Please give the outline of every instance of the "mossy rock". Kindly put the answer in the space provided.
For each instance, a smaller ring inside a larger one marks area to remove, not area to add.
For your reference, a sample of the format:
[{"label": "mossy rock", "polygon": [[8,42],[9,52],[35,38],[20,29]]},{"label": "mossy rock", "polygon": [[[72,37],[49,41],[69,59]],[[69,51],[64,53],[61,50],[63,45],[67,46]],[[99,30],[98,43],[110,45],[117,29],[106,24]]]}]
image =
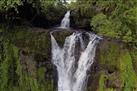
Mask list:
[{"label": "mossy rock", "polygon": [[[88,73],[89,77],[87,87],[87,91],[137,91],[137,79],[136,74],[137,76],[136,59],[136,50],[132,49],[129,50],[127,46],[123,43],[117,40],[112,39],[108,38],[104,38],[99,44],[96,51],[96,55],[94,63],[91,67],[91,69]],[[31,28],[17,27],[16,26],[15,31],[11,31],[7,36],[6,34],[6,38],[10,40],[10,42],[18,48],[20,54],[27,58],[24,62],[29,63],[27,67],[28,67],[28,71],[34,71],[25,79],[29,79],[28,83],[29,85],[29,81],[31,81],[37,85],[41,85],[37,87],[41,87],[40,91],[44,91],[44,89],[48,88],[49,90],[48,91],[54,91],[55,89],[53,90],[54,86],[57,86],[57,74],[56,70],[51,61],[51,40],[50,33],[52,32],[53,35],[56,39],[60,47],[62,47],[64,43],[66,37],[72,34],[75,31],[66,30],[62,30],[53,32],[52,30],[53,29],[47,29]],[[31,57],[33,59],[31,60],[26,60]],[[33,69],[30,68],[33,66]],[[33,81],[31,80],[36,79]]]},{"label": "mossy rock", "polygon": [[[133,64],[132,54],[131,56],[130,52],[124,43],[122,43],[117,40],[110,39],[108,38],[104,38],[103,41],[102,40],[97,48],[96,55],[96,65],[97,69],[95,74],[91,74],[91,76],[94,75],[99,75],[92,79],[93,80],[99,79],[98,80],[98,84],[97,88],[94,88],[94,91],[137,91],[137,78],[134,65]],[[89,87],[93,88],[94,86],[94,84],[93,84]],[[91,91],[93,90],[89,90],[87,91]],[[91,70],[93,70],[92,68]]]},{"label": "mossy rock", "polygon": [[66,30],[63,30],[59,31],[53,32],[53,36],[54,36],[58,44],[62,47],[63,47],[66,37],[67,37],[73,33],[75,31]]}]

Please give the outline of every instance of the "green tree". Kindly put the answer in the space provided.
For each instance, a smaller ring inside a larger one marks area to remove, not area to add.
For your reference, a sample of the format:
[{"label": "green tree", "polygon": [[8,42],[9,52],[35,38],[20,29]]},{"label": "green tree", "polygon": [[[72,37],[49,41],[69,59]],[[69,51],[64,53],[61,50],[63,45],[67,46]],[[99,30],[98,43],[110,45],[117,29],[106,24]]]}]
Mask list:
[{"label": "green tree", "polygon": [[4,12],[11,8],[15,8],[13,9],[17,10],[17,6],[22,5],[22,4],[21,0],[0,0],[0,12]]}]

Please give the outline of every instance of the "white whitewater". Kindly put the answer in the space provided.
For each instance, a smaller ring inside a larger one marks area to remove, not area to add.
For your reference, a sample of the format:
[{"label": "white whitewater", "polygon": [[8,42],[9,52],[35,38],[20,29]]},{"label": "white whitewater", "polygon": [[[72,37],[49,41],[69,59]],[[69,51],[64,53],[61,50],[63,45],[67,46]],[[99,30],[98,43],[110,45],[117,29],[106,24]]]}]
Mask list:
[{"label": "white whitewater", "polygon": [[70,26],[70,11],[67,11],[67,12],[61,22],[61,26],[59,27],[64,28],[69,28]]},{"label": "white whitewater", "polygon": [[[53,64],[57,67],[58,75],[58,91],[84,91],[86,87],[87,79],[87,71],[91,69],[90,68],[94,61],[95,54],[96,48],[96,44],[97,44],[99,40],[97,35],[91,33],[87,33],[85,34],[89,37],[89,41],[88,44],[84,43],[84,40],[82,36],[82,33],[73,33],[73,34],[67,37],[66,36],[65,42],[63,48],[60,47],[57,42],[53,35],[51,33],[52,50],[52,60]],[[76,43],[78,43],[78,41],[79,41],[81,52],[79,49],[80,55],[79,59],[77,62],[75,56],[76,46],[77,48]]]}]

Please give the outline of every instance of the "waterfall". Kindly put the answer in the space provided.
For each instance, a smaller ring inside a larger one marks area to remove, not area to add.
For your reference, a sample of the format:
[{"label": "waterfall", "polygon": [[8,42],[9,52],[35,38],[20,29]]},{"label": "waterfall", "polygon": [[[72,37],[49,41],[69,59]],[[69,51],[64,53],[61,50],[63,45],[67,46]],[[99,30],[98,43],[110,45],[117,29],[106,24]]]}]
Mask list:
[{"label": "waterfall", "polygon": [[[88,36],[87,43],[83,42],[85,41],[82,35],[84,33],[80,33],[76,32],[71,35],[67,37],[66,37],[63,48],[59,46],[56,40],[52,34],[51,34],[52,52],[52,63],[56,66],[58,73],[58,91],[84,91],[86,87],[87,79],[87,71],[91,69],[90,68],[94,61],[95,54],[96,48],[96,44],[98,43],[99,39],[100,38],[96,35],[91,33],[86,33],[86,36]],[[80,54],[77,62],[76,57],[76,52],[77,50]],[[79,48],[78,45],[77,44],[79,44]],[[78,50],[75,49],[77,49],[78,47]]]},{"label": "waterfall", "polygon": [[69,28],[70,26],[70,17],[69,19],[70,15],[70,11],[67,11],[67,12],[61,22],[61,26],[59,27],[64,28]]}]

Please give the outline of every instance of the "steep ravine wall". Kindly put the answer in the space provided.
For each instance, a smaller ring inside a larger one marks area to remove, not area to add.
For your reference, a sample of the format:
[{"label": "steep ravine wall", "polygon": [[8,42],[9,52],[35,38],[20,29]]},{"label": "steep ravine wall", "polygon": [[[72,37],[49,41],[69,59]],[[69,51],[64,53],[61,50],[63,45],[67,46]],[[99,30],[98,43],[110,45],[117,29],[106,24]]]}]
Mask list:
[{"label": "steep ravine wall", "polygon": [[[92,67],[91,70],[93,69],[93,75],[92,72],[90,77],[93,82],[91,84],[89,80],[89,88],[88,86],[89,91],[124,91],[137,91],[137,81],[136,66],[135,55],[132,51],[129,50],[125,43],[123,43],[120,41],[112,39],[106,38],[104,38],[100,43],[97,48],[96,55],[96,61]],[[134,57],[132,57],[133,55],[134,54]],[[131,54],[132,52],[132,56]]]},{"label": "steep ravine wall", "polygon": [[[87,73],[89,74],[89,78],[87,86],[87,91],[137,91],[137,69],[136,64],[137,66],[135,51],[132,51],[127,48],[125,44],[117,40],[107,38],[103,38],[103,39],[99,44],[97,48],[95,61],[91,68],[91,70]],[[34,79],[36,80],[35,84],[37,83],[39,91],[55,91],[57,84],[57,72],[55,67],[51,62],[51,48],[50,33],[52,29],[47,30],[35,28],[31,29],[32,28],[23,29],[25,28],[17,28],[17,30],[6,37],[10,38],[11,43],[18,48],[19,52],[19,60],[22,67],[23,71],[27,71],[27,73],[32,80]],[[53,34],[61,46],[62,46],[66,37],[73,33],[73,31],[58,31],[53,33]],[[29,91],[34,91],[31,87]]]}]

